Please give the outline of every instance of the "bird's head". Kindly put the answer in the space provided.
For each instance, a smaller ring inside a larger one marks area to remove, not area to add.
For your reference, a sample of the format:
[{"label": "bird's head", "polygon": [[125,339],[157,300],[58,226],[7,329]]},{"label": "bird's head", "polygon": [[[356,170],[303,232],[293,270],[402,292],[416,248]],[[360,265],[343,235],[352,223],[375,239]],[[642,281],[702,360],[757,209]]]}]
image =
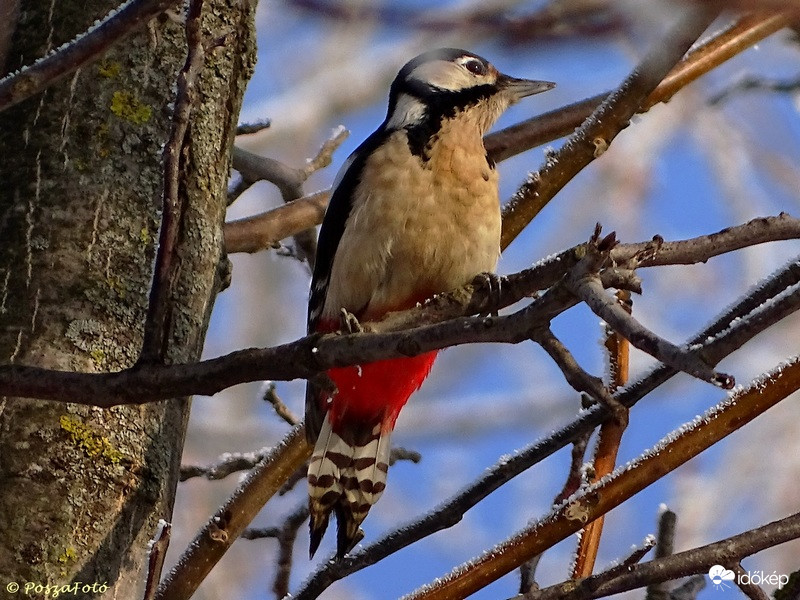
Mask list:
[{"label": "bird's head", "polygon": [[388,129],[400,129],[414,126],[433,119],[440,122],[442,118],[451,118],[467,112],[471,115],[483,134],[507,107],[525,97],[552,89],[555,84],[550,82],[515,78],[501,73],[485,59],[465,50],[445,48],[424,53],[409,61],[400,71],[392,85],[386,124]]}]

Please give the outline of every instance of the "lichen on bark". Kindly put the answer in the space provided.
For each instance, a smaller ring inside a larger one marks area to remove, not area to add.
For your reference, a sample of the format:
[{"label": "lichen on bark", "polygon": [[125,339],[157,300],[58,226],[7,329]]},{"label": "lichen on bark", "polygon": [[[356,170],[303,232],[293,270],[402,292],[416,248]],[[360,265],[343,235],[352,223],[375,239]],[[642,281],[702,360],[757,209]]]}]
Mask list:
[{"label": "lichen on bark", "polygon": [[[169,135],[176,77],[186,55],[182,26],[165,17],[152,20],[145,29],[114,46],[100,61],[84,67],[38,96],[0,113],[0,178],[0,361],[79,371],[112,371],[133,365],[139,353],[158,230],[163,173],[161,151]],[[143,583],[147,544],[160,518],[170,518],[189,403],[185,398],[151,405],[103,410],[59,403],[0,397],[0,545],[0,572],[9,580],[57,584],[105,582],[120,597],[137,597]],[[219,283],[217,266],[223,257],[221,229],[225,207],[229,151],[243,93],[254,59],[252,4],[218,1],[206,3],[203,32],[213,39],[227,33],[224,45],[208,52],[200,83],[200,104],[193,113],[182,188],[188,206],[179,248],[180,274],[170,306],[172,313],[168,361],[197,360]],[[73,38],[118,4],[112,0],[49,3],[23,2],[10,54],[20,63],[6,65],[12,71]]]}]

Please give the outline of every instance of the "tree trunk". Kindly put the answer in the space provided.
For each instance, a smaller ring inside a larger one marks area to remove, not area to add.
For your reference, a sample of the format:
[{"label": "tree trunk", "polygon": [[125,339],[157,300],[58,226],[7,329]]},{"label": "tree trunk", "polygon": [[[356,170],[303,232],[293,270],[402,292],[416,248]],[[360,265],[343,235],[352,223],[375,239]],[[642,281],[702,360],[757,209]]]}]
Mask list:
[{"label": "tree trunk", "polygon": [[[0,114],[0,361],[79,371],[115,371],[130,366],[138,359],[159,225],[162,183],[162,148],[169,135],[176,77],[186,56],[185,34],[179,20],[162,15],[141,31],[118,44],[99,62],[85,67],[40,95]],[[189,405],[188,399],[106,410],[16,398],[0,398],[0,572],[3,583],[69,586],[99,585],[74,597],[98,597],[104,583],[116,598],[140,598],[147,569],[147,547],[160,519],[170,520]],[[222,234],[230,151],[242,96],[254,60],[253,5],[243,1],[207,0],[202,31],[210,41],[227,34],[223,45],[207,52],[199,88],[199,105],[193,110],[181,188],[187,204],[179,244],[179,278],[172,291],[168,361],[182,362],[198,360],[214,298],[224,283]],[[7,65],[12,72],[80,34],[119,3],[115,0],[32,2],[23,2]]]}]

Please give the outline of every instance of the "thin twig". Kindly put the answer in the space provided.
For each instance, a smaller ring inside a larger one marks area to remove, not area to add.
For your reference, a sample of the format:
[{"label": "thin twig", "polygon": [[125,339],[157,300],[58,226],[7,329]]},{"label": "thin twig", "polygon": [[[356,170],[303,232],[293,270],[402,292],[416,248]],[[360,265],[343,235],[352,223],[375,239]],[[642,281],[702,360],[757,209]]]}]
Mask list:
[{"label": "thin twig", "polygon": [[154,537],[149,544],[149,548],[148,569],[143,600],[154,600],[160,578],[167,550],[170,542],[171,524],[161,519],[158,524],[158,528]]},{"label": "thin twig", "polygon": [[[555,505],[559,504],[572,495],[585,483],[586,476],[585,469],[585,453],[593,430],[588,430],[582,435],[577,437],[572,444],[570,466],[564,485],[561,490],[556,496],[553,503]],[[589,405],[597,404],[586,396],[581,397],[586,399],[586,403],[582,408],[587,409]]]},{"label": "thin twig", "polygon": [[765,91],[785,93],[792,93],[800,90],[800,79],[782,80],[770,79],[754,76],[747,76],[719,92],[713,96],[708,100],[709,105],[718,105],[727,101],[732,97],[739,95],[747,91]]},{"label": "thin twig", "polygon": [[309,513],[308,504],[304,501],[294,512],[287,517],[277,537],[279,546],[276,573],[273,588],[277,600],[281,600],[288,595],[292,564],[294,545],[300,526],[308,519]]},{"label": "thin twig", "polygon": [[[334,563],[325,563],[294,595],[296,600],[312,600],[335,581],[375,563],[395,552],[429,535],[458,523],[465,512],[512,478],[545,459],[568,444],[588,434],[603,422],[608,414],[602,406],[595,406],[566,426],[556,431],[546,438],[518,451],[487,470],[485,474],[457,495],[422,517],[391,532],[362,550]],[[744,317],[763,304],[772,304],[781,313],[784,309],[776,307],[787,299],[779,300],[783,285],[800,280],[800,262],[777,273],[753,293],[747,296],[691,339],[691,343],[707,340],[714,331],[713,347],[706,350],[717,362],[731,351],[724,339],[738,337],[735,331],[744,321]],[[678,372],[666,366],[659,366],[628,388],[617,393],[617,399],[629,409]],[[722,324],[738,318],[737,326],[726,329]],[[751,336],[757,335],[754,330],[745,328]],[[765,322],[759,321],[760,326],[766,326]]]},{"label": "thin twig", "polygon": [[715,371],[700,359],[688,348],[684,350],[659,337],[643,326],[605,292],[601,280],[594,274],[588,271],[584,276],[577,271],[570,279],[570,288],[588,305],[590,309],[624,337],[634,346],[663,362],[697,378],[725,389],[731,389],[736,383],[731,375]]},{"label": "thin twig", "polygon": [[519,566],[523,562],[540,553],[580,529],[585,520],[591,521],[615,507],[760,415],[800,388],[800,358],[796,358],[788,365],[773,369],[768,375],[722,401],[702,416],[662,439],[657,445],[612,475],[578,493],[549,515],[529,526],[476,559],[458,567],[449,574],[408,596],[409,600],[446,600],[466,597]]},{"label": "thin twig", "polygon": [[203,0],[191,0],[186,15],[186,37],[188,49],[186,61],[178,76],[172,131],[163,151],[164,175],[162,206],[162,218],[152,286],[150,292],[148,309],[144,327],[144,338],[138,363],[159,363],[164,361],[171,325],[170,300],[178,270],[177,246],[182,225],[185,199],[180,188],[181,163],[185,160],[184,149],[188,141],[189,120],[197,98],[197,85],[205,54],[201,30]]},{"label": "thin twig", "polygon": [[669,600],[697,600],[698,593],[706,587],[706,575],[697,574],[687,578],[685,582],[678,586],[669,593]]},{"label": "thin twig", "polygon": [[800,512],[791,516],[713,543],[676,554],[631,566],[625,573],[592,589],[586,589],[586,593],[573,595],[571,591],[575,586],[574,582],[565,582],[542,590],[535,600],[553,600],[557,598],[567,600],[585,600],[604,597],[643,587],[651,583],[660,583],[691,575],[706,575],[710,567],[722,562],[739,561],[769,548],[800,538]]},{"label": "thin twig", "polygon": [[275,383],[270,381],[266,383],[266,389],[264,390],[263,397],[264,401],[269,402],[273,407],[276,414],[288,424],[291,426],[295,426],[301,421],[283,402],[277,394]]},{"label": "thin twig", "polygon": [[[563,286],[555,285],[531,304],[514,314],[500,317],[452,318],[457,315],[481,312],[490,304],[487,290],[478,294],[471,284],[461,292],[441,296],[425,306],[398,313],[391,313],[381,322],[371,325],[371,329],[385,333],[370,333],[313,335],[273,348],[240,350],[224,356],[184,365],[141,365],[114,373],[74,373],[21,365],[0,365],[0,395],[56,400],[106,407],[122,404],[138,404],[194,394],[212,395],[233,385],[253,381],[307,378],[330,368],[410,355],[457,344],[477,342],[517,342],[527,340],[529,334],[578,302]],[[750,336],[750,327],[761,327],[761,320],[779,318],[793,311],[798,292],[756,310],[769,297],[768,290],[776,294],[796,283],[800,264],[792,263],[766,285],[752,293],[751,318],[738,321],[732,332],[741,342],[726,336],[727,343],[744,343]],[[509,276],[501,290],[499,307],[507,305],[563,278],[564,270],[581,261],[576,257],[587,252],[583,245],[559,255],[516,276]],[[760,235],[742,234],[759,242],[798,236],[800,221],[784,216],[768,220],[751,222]],[[610,260],[619,265],[629,261],[645,266],[653,263],[667,264],[670,250],[665,243],[654,260],[639,255],[652,244],[619,245],[611,251]],[[704,236],[703,243],[687,242],[697,262],[743,245],[723,233],[720,247],[715,236]],[[692,350],[703,355],[706,364],[713,364],[717,339],[705,340],[715,332],[691,341],[690,345],[707,343]],[[614,285],[619,283],[614,270],[603,273],[604,284]],[[684,261],[690,249],[679,243],[676,254]],[[717,325],[723,329],[729,326],[734,316],[729,319]],[[659,372],[659,376],[672,376],[668,370]],[[409,329],[418,323],[435,323]]]},{"label": "thin twig", "polygon": [[422,456],[419,452],[402,447],[393,447],[390,452],[390,457],[389,462],[390,466],[399,461],[409,461],[415,464],[421,463]]},{"label": "thin twig", "polygon": [[[613,566],[593,576],[589,576],[577,578],[573,577],[573,590],[566,595],[569,596],[581,597],[583,590],[595,589],[604,583],[614,580],[621,574],[629,570],[631,566],[639,563],[655,544],[655,540],[649,537],[644,540],[642,546],[634,548],[630,554]],[[544,589],[532,591],[521,596],[517,596],[514,600],[542,600],[549,597],[552,586]]]},{"label": "thin twig", "polygon": [[539,586],[535,579],[535,573],[542,555],[540,554],[527,561],[520,566],[520,594],[526,594],[530,592],[538,590]]},{"label": "thin twig", "polygon": [[261,121],[257,121],[253,123],[244,124],[240,124],[237,128],[236,133],[237,136],[242,135],[248,135],[260,132],[270,127],[272,122],[268,119],[266,119]]},{"label": "thin twig", "polygon": [[181,465],[180,472],[180,481],[182,482],[192,478],[201,477],[211,480],[221,480],[234,473],[252,469],[268,455],[271,449],[267,448],[256,452],[246,453],[237,453],[227,454],[221,457],[216,463],[207,466],[191,465]]},{"label": "thin twig", "polygon": [[[674,552],[675,531],[677,519],[676,513],[670,510],[665,507],[659,516],[657,538],[655,554],[654,558],[657,559],[671,556]],[[666,582],[659,582],[648,585],[646,591],[645,600],[668,600],[670,595]]]},{"label": "thin twig", "polygon": [[572,178],[606,149],[622,129],[626,127],[647,98],[680,60],[692,44],[716,17],[718,10],[695,6],[691,6],[662,41],[654,46],[618,89],[605,100],[559,150],[555,151],[540,170],[530,176],[504,208],[501,247],[505,248],[535,216]]},{"label": "thin twig", "polygon": [[[316,156],[309,160],[303,168],[293,168],[271,158],[262,157],[235,146],[232,155],[233,166],[241,175],[246,185],[262,180],[269,181],[278,187],[285,203],[290,203],[304,196],[303,184],[313,172],[325,167],[331,163],[333,153],[350,134],[347,130],[340,126],[334,130],[329,138],[321,147]],[[313,270],[316,247],[316,239],[312,232],[305,228],[293,234],[294,240],[300,252],[298,258],[306,260]]]},{"label": "thin twig", "polygon": [[743,594],[752,600],[770,600],[769,596],[764,591],[761,587],[749,581],[748,573],[742,566],[738,559],[732,566],[732,569],[736,576],[734,579],[735,584],[739,587]]},{"label": "thin twig", "polygon": [[253,540],[273,538],[277,538],[280,534],[280,528],[276,527],[265,527],[263,528],[247,528],[243,530],[239,537],[248,540]]},{"label": "thin twig", "polygon": [[532,337],[548,354],[560,369],[568,384],[577,391],[586,393],[596,401],[601,403],[613,410],[621,410],[622,408],[608,392],[600,378],[591,375],[579,366],[574,357],[562,342],[555,337],[549,328],[543,328],[540,332],[536,332]]},{"label": "thin twig", "polygon": [[178,3],[176,0],[134,0],[120,4],[120,8],[111,12],[89,31],[45,57],[0,80],[0,112],[41,92],[51,85],[80,68],[93,62],[99,58],[114,44],[119,42],[142,27],[157,15]]}]

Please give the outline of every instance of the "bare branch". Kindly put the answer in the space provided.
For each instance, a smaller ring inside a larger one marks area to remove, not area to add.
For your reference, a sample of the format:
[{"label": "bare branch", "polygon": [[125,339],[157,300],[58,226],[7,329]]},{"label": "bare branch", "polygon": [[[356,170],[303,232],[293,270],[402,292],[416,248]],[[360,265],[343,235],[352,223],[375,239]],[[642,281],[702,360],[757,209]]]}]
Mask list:
[{"label": "bare branch", "polygon": [[[256,155],[234,145],[232,156],[233,166],[242,176],[246,185],[261,180],[265,180],[277,185],[286,204],[304,197],[302,185],[313,172],[331,164],[333,153],[350,134],[345,128],[340,126],[333,131],[330,138],[324,143],[316,156],[308,161],[305,167],[298,169],[293,168],[273,159]],[[313,270],[316,249],[316,238],[312,231],[307,231],[307,226],[293,234],[296,244],[301,251],[299,258],[307,260]],[[260,233],[252,229],[252,220],[248,233]],[[231,233],[226,230],[226,237]],[[252,246],[253,241],[247,242]],[[239,237],[244,233],[240,231]]]},{"label": "bare branch", "polygon": [[65,76],[70,74],[79,68],[95,61],[116,42],[120,41],[143,26],[149,21],[165,10],[177,4],[176,0],[133,0],[122,4],[118,10],[113,11],[91,30],[31,65],[20,70],[0,80],[0,112],[39,93]]},{"label": "bare branch", "polygon": [[180,472],[180,480],[182,482],[195,477],[203,477],[209,480],[221,480],[234,473],[252,469],[268,455],[271,449],[266,448],[256,452],[246,453],[233,453],[224,455],[215,463],[206,467],[195,465],[181,465]]},{"label": "bare branch", "polygon": [[276,527],[266,527],[264,528],[247,528],[241,533],[240,538],[248,540],[254,540],[270,538],[277,538],[280,534],[280,528]]},{"label": "bare branch", "polygon": [[548,600],[558,598],[574,600],[584,600],[609,596],[655,583],[660,583],[695,574],[706,574],[712,565],[733,561],[738,561],[769,548],[800,538],[800,512],[791,516],[708,545],[632,566],[624,573],[610,581],[602,583],[596,587],[592,585],[592,580],[599,575],[588,578],[580,583],[580,587],[585,587],[585,593],[572,595],[571,591],[575,586],[575,582],[566,582],[541,590],[541,596],[536,596],[537,600]]},{"label": "bare branch", "polygon": [[542,555],[538,555],[520,565],[520,594],[525,594],[539,589],[539,585],[535,582],[535,572]]},{"label": "bare branch", "polygon": [[295,426],[301,421],[283,402],[277,394],[275,384],[272,382],[267,382],[266,388],[263,395],[263,399],[271,404],[275,410],[276,414],[291,426]]},{"label": "bare branch", "polygon": [[[594,520],[749,422],[800,388],[800,358],[795,358],[790,364],[774,370],[762,380],[755,381],[745,389],[728,397],[703,415],[664,438],[654,447],[612,475],[581,491],[556,509],[553,513],[529,526],[476,559],[460,566],[446,576],[408,596],[409,600],[441,600],[466,597],[514,569],[524,562],[580,529],[584,522]],[[800,535],[800,530],[793,531],[791,539]],[[776,545],[773,537],[768,545]],[[629,571],[619,578],[630,575]]]},{"label": "bare branch", "polygon": [[279,241],[297,234],[322,222],[331,194],[327,190],[302,197],[262,214],[225,223],[224,228],[225,247],[228,254],[240,252],[254,253],[274,246]]},{"label": "bare branch", "polygon": [[[671,556],[674,552],[674,540],[677,517],[676,513],[670,510],[665,508],[661,513],[659,517],[657,539],[655,555],[655,559]],[[647,585],[645,600],[669,600],[670,593],[664,581]]]},{"label": "bare branch", "polygon": [[[760,13],[750,13],[740,18],[729,27],[694,47],[669,73],[648,97],[639,112],[645,112],[657,104],[669,101],[675,93],[693,81],[749,47],[786,26],[792,21],[788,14]],[[496,163],[522,152],[571,134],[612,92],[606,92],[537,116],[486,136],[484,141],[489,155]]]},{"label": "bare branch", "polygon": [[149,545],[149,556],[148,569],[143,600],[153,600],[155,595],[162,570],[171,535],[171,524],[160,519],[156,533]]},{"label": "bare branch", "polygon": [[419,452],[401,447],[393,447],[390,452],[390,458],[389,465],[393,465],[398,461],[402,461],[406,460],[411,462],[417,464],[422,460],[422,456]]},{"label": "bare branch", "polygon": [[557,38],[581,34],[592,35],[607,33],[618,30],[624,22],[614,10],[603,4],[548,4],[530,14],[509,17],[505,3],[500,2],[493,5],[479,4],[473,9],[465,11],[462,7],[446,12],[401,8],[390,5],[351,5],[319,0],[293,0],[292,4],[318,16],[349,22],[358,21],[377,21],[387,26],[437,32],[445,32],[469,30],[471,36],[484,30],[513,43],[519,43],[530,39]]},{"label": "bare branch", "polygon": [[294,545],[300,526],[308,519],[309,511],[307,503],[303,502],[286,520],[277,537],[279,545],[276,576],[273,585],[273,590],[277,600],[281,600],[289,594],[289,584],[291,573]]},{"label": "bare branch", "polygon": [[699,593],[702,590],[706,587],[706,576],[698,574],[690,577],[682,584],[678,586],[670,592],[669,596],[670,600],[696,600]]},{"label": "bare branch", "polygon": [[624,409],[608,392],[600,378],[591,375],[581,368],[573,356],[562,342],[556,338],[548,328],[534,334],[532,339],[540,344],[561,370],[567,382],[575,391],[587,393],[594,400],[603,404],[608,408],[616,412]]},{"label": "bare branch", "polygon": [[[642,112],[659,103],[668,101],[680,88],[788,24],[788,15],[750,14],[736,21],[732,26],[699,45],[686,55],[656,88],[644,104]],[[484,140],[488,155],[495,162],[500,162],[527,150],[572,133],[612,92],[607,92],[535,117],[486,136]],[[263,214],[226,224],[226,246],[229,252],[255,252],[272,247],[277,242],[321,223],[330,193],[326,190],[305,198],[314,204],[314,210],[306,210],[306,207],[281,212],[277,209]]]},{"label": "bare branch", "polygon": [[237,136],[254,134],[264,130],[271,126],[271,122],[268,118],[264,120],[252,123],[246,124],[241,124],[237,127],[236,134]]},{"label": "bare branch", "polygon": [[630,119],[716,16],[717,10],[694,6],[686,9],[686,13],[661,42],[656,44],[618,89],[605,100],[559,150],[553,153],[541,169],[530,176],[504,208],[501,247],[506,248],[545,205],[582,169],[601,154],[598,149],[608,147],[619,132],[629,124]]},{"label": "bare branch", "polygon": [[[507,457],[486,471],[483,476],[435,510],[391,532],[359,552],[347,556],[341,561],[324,563],[294,596],[296,600],[312,600],[334,582],[354,572],[376,563],[391,554],[431,534],[454,525],[460,521],[464,513],[492,492],[508,481],[567,445],[588,435],[607,418],[608,412],[601,406],[594,406],[571,423],[543,439]],[[708,355],[718,361],[734,350],[725,340],[738,338],[734,327],[726,329],[723,324],[745,316],[763,303],[771,303],[791,281],[800,282],[800,264],[795,264],[779,272],[759,288],[757,299],[748,294],[740,303],[734,305],[710,325],[691,339],[692,344],[716,335],[711,343],[713,347],[707,348]],[[628,409],[678,372],[674,369],[662,365],[615,396]],[[757,334],[747,326],[746,331],[751,335]],[[777,312],[782,312],[785,308],[777,308]],[[778,300],[779,305],[786,300]]]},{"label": "bare branch", "polygon": [[[585,474],[584,470],[585,462],[585,452],[593,430],[589,429],[584,434],[577,437],[572,443],[570,466],[564,486],[554,500],[554,504],[559,504],[572,495],[585,483]],[[597,403],[586,396],[582,396],[584,410]]]},{"label": "bare branch", "polygon": [[[564,598],[582,598],[583,588],[592,589],[602,584],[613,580],[630,569],[632,565],[639,563],[655,544],[655,540],[651,538],[646,538],[641,547],[636,548],[626,557],[617,564],[598,574],[578,579],[573,577],[573,590],[565,594]],[[543,600],[550,597],[552,586],[541,590],[537,590],[518,596],[513,600]]]},{"label": "bare branch", "polygon": [[189,598],[214,566],[270,498],[280,490],[283,484],[311,454],[311,449],[306,440],[303,425],[292,430],[279,446],[274,448],[265,459],[256,466],[227,502],[220,508],[206,525],[197,535],[176,565],[158,587],[157,600],[180,600]]},{"label": "bare branch", "polygon": [[620,306],[617,301],[605,293],[602,282],[598,276],[590,272],[583,275],[576,271],[569,277],[569,286],[594,312],[634,346],[663,362],[679,370],[725,389],[731,389],[735,384],[733,376],[717,372],[704,363],[690,348],[684,350],[659,337],[643,326]]},{"label": "bare branch", "polygon": [[[496,317],[452,318],[457,315],[483,313],[497,299],[501,308],[556,282],[586,254],[586,245],[581,245],[507,279],[498,298],[491,301],[487,290],[470,285],[457,292],[438,296],[424,306],[389,315],[382,321],[369,326],[370,333],[313,335],[273,348],[240,350],[225,356],[185,365],[140,364],[117,373],[73,373],[14,364],[0,366],[0,395],[37,398],[101,406],[148,402],[195,394],[212,395],[239,382],[307,378],[330,368],[405,356],[465,343],[484,342],[515,343],[526,340],[551,319],[577,303],[577,299],[562,285],[555,285],[526,307],[511,315]],[[629,265],[668,264],[672,249],[663,243],[653,259],[653,243],[618,245],[610,251],[610,261],[620,267],[604,271],[601,275],[604,285],[619,286],[625,283],[617,276]],[[725,339],[727,344],[741,344],[765,326],[793,311],[800,292],[794,291],[753,313],[752,318],[740,320]],[[753,224],[759,235],[743,234],[760,242],[798,236],[800,221],[785,216],[755,221],[739,228],[744,232]],[[686,260],[688,243],[697,263],[741,244],[728,238],[728,230],[721,232],[724,244],[716,245],[716,236],[705,236],[702,244],[689,240],[674,247],[681,261]],[[795,281],[800,265],[794,264],[781,271],[781,276],[753,293],[753,310],[769,299],[768,290],[778,294]],[[713,364],[716,339],[692,349],[708,364]],[[706,343],[706,335],[691,344]],[[730,325],[730,320],[718,326],[724,328]]]},{"label": "bare branch", "polygon": [[770,600],[769,597],[762,588],[749,581],[745,582],[742,580],[742,576],[748,574],[741,564],[738,560],[732,565],[732,569],[736,576],[734,580],[737,586],[741,590],[743,594],[752,600]]},{"label": "bare branch", "polygon": [[138,363],[163,363],[170,329],[170,298],[178,272],[177,247],[182,226],[185,200],[180,191],[180,175],[191,112],[197,101],[197,81],[203,65],[205,53],[201,30],[202,0],[190,0],[186,18],[186,37],[188,49],[186,61],[178,77],[172,130],[163,151],[164,179],[162,206],[162,217],[156,261],[147,314],[144,326],[144,338]]}]

